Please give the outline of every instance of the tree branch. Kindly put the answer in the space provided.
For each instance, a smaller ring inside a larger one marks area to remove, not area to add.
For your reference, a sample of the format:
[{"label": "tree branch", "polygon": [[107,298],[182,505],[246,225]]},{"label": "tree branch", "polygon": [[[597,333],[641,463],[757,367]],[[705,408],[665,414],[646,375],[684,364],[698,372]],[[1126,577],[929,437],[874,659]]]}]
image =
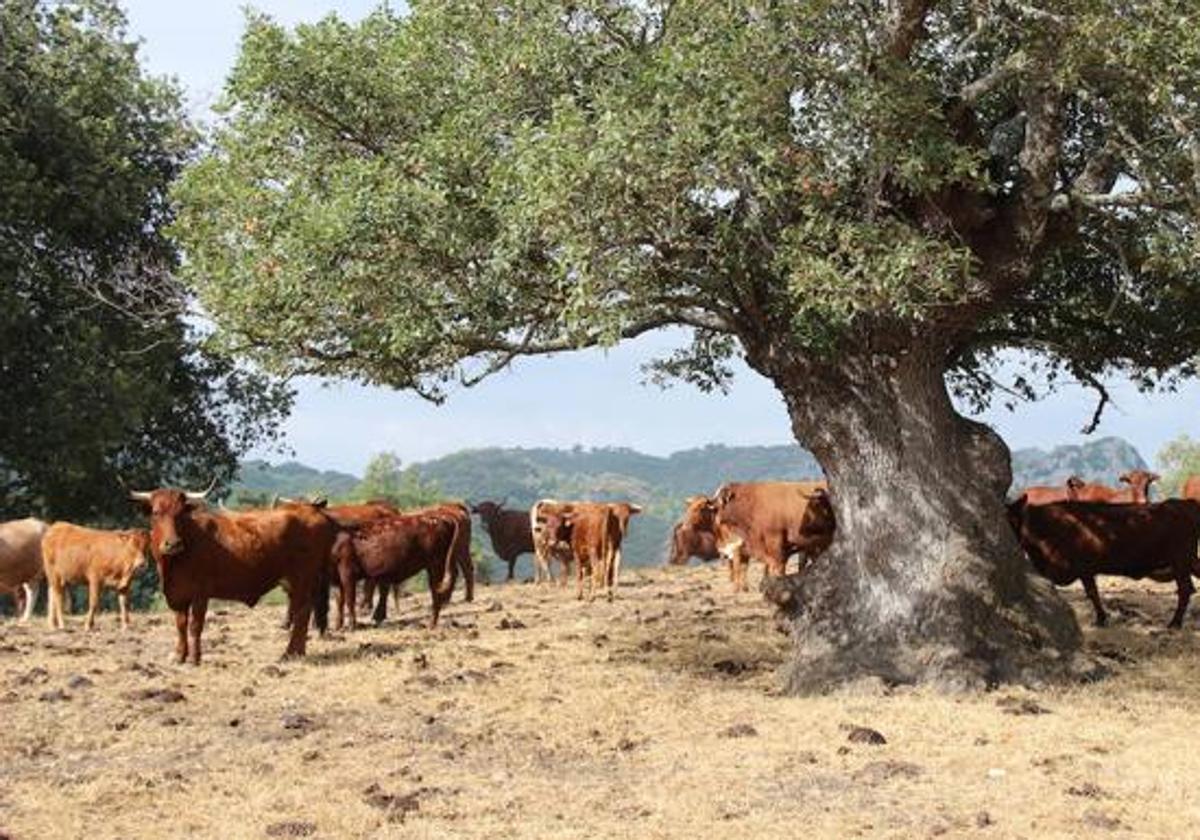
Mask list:
[{"label": "tree branch", "polygon": [[967,104],[973,104],[1015,76],[1025,65],[1025,56],[1018,52],[1009,55],[1005,60],[994,67],[985,75],[963,86],[959,95],[960,99]]},{"label": "tree branch", "polygon": [[933,4],[931,0],[893,0],[889,4],[891,8],[891,15],[886,34],[884,49],[887,55],[901,61],[907,60],[923,32],[925,17]]}]

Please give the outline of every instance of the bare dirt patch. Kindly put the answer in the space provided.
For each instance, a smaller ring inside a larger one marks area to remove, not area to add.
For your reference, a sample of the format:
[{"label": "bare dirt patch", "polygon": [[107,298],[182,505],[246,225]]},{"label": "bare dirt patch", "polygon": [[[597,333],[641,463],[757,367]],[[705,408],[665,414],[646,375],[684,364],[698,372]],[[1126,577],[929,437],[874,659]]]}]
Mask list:
[{"label": "bare dirt patch", "polygon": [[123,837],[764,837],[796,833],[825,837],[979,837],[1186,836],[1200,819],[1192,788],[1200,773],[1200,751],[1189,747],[1200,728],[1200,613],[1194,612],[1182,633],[1163,631],[1174,601],[1170,585],[1107,581],[1103,593],[1113,612],[1112,627],[1090,629],[1090,608],[1074,588],[1066,591],[1087,629],[1089,651],[1112,668],[1113,677],[1086,686],[1039,691],[1007,687],[985,695],[952,696],[872,685],[817,699],[781,697],[774,674],[790,644],[757,594],[733,595],[720,569],[631,570],[614,603],[580,604],[562,591],[519,584],[484,588],[475,604],[451,603],[437,632],[422,629],[427,603],[414,598],[386,625],[312,641],[307,661],[277,661],[285,645],[278,608],[220,607],[206,629],[206,663],[199,668],[171,664],[174,628],[164,615],[139,615],[128,633],[104,623],[88,635],[77,616],[65,633],[5,621],[0,628],[0,837]]}]

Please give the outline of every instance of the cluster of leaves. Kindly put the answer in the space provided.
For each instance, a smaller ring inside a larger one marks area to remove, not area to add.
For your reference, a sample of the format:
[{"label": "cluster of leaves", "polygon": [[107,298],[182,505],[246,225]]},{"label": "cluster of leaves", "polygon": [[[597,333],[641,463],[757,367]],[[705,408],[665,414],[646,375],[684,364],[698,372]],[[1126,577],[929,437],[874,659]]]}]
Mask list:
[{"label": "cluster of leaves", "polygon": [[163,231],[174,216],[167,189],[194,151],[197,136],[182,114],[177,88],[143,73],[120,10],[107,0],[54,3],[18,0],[0,5],[0,395],[0,512],[83,519],[105,525],[130,519],[120,480],[147,487],[169,482],[198,484],[232,477],[239,455],[255,444],[272,439],[290,404],[290,391],[203,348],[196,318],[187,314],[187,295],[172,275],[178,267],[177,251]]},{"label": "cluster of leaves", "polygon": [[1189,477],[1200,476],[1200,441],[1194,440],[1187,435],[1183,435],[1166,444],[1157,456],[1157,461],[1162,477],[1158,485],[1162,493],[1169,496],[1179,495],[1185,482]]}]

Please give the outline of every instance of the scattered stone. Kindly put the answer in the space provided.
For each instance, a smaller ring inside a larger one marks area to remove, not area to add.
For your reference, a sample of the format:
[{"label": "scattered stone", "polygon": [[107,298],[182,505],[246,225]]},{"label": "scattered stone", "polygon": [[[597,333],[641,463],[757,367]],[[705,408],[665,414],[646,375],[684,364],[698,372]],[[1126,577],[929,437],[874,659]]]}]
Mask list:
[{"label": "scattered stone", "polygon": [[251,686],[246,686],[241,689],[242,696],[249,697],[254,697],[256,694],[255,689]]},{"label": "scattered stone", "polygon": [[62,688],[44,692],[38,696],[38,700],[42,702],[62,702],[69,701],[72,697]]},{"label": "scattered stone", "polygon": [[502,603],[498,600],[493,600],[489,602],[489,603],[485,611],[488,612],[499,612],[503,610]]},{"label": "scattered stone", "polygon": [[1100,798],[1105,798],[1109,795],[1097,785],[1091,782],[1086,782],[1078,786],[1074,785],[1070,786],[1066,789],[1066,793],[1073,796],[1097,799]]},{"label": "scattered stone", "polygon": [[507,617],[503,617],[497,626],[498,629],[503,630],[514,630],[525,629],[526,625],[518,619]]},{"label": "scattered stone", "polygon": [[1006,771],[1002,768],[988,768],[986,776],[991,779],[1003,779],[1006,775]]},{"label": "scattered stone", "polygon": [[413,656],[412,661],[413,665],[419,670],[423,670],[429,667],[429,661],[427,655],[423,652],[419,652]]},{"label": "scattered stone", "polygon": [[666,652],[668,648],[667,644],[662,639],[648,639],[641,641],[638,645],[638,650],[642,652]]},{"label": "scattered stone", "polygon": [[281,718],[281,722],[283,729],[291,731],[307,731],[315,727],[315,722],[307,716],[299,713],[286,713]]},{"label": "scattered stone", "polygon": [[854,779],[874,785],[893,778],[916,778],[922,775],[924,771],[920,766],[910,762],[891,760],[885,760],[868,763],[853,774]]},{"label": "scattered stone", "polygon": [[814,751],[810,750],[805,750],[798,753],[795,758],[798,763],[813,765],[817,764],[819,761],[818,757]]},{"label": "scattered stone", "polygon": [[1004,713],[1017,716],[1026,715],[1042,715],[1051,713],[1050,709],[1046,708],[1030,698],[1003,697],[997,700],[997,706],[1003,707]]},{"label": "scattered stone", "polygon": [[630,752],[638,746],[638,743],[627,737],[623,737],[617,742],[616,749],[621,752]]},{"label": "scattered stone", "polygon": [[409,813],[419,810],[421,796],[426,794],[433,793],[434,789],[423,787],[404,795],[389,794],[382,791],[378,784],[373,783],[365,789],[363,793],[364,801],[369,805],[387,812],[389,821],[403,823]]},{"label": "scattered stone", "polygon": [[239,727],[241,722],[239,718],[233,718],[228,721],[228,727],[235,728]]},{"label": "scattered stone", "polygon": [[316,834],[317,828],[315,823],[304,821],[283,821],[268,825],[266,829],[267,837],[308,837]]},{"label": "scattered stone", "polygon": [[977,828],[985,828],[994,824],[993,820],[988,811],[980,811],[975,815],[975,819],[974,821]]},{"label": "scattered stone", "polygon": [[736,676],[750,669],[746,663],[734,660],[719,660],[712,665],[713,669],[727,676]]},{"label": "scattered stone", "polygon": [[287,671],[273,664],[265,665],[261,670],[261,673],[268,676],[279,678],[286,676]]},{"label": "scattered stone", "polygon": [[1082,814],[1082,822],[1091,827],[1111,831],[1115,831],[1125,828],[1124,824],[1121,820],[1094,809],[1090,809]]},{"label": "scattered stone", "polygon": [[126,699],[148,701],[154,700],[166,704],[180,703],[186,699],[184,694],[176,689],[166,688],[148,688],[122,694]]},{"label": "scattered stone", "polygon": [[49,677],[49,671],[39,666],[31,669],[27,672],[14,678],[14,685],[27,685],[35,683],[43,683],[47,681]]},{"label": "scattered stone", "polygon": [[729,726],[717,734],[719,737],[728,738],[733,738],[756,737],[758,734],[757,730],[752,725],[744,723],[740,723]]},{"label": "scattered stone", "polygon": [[76,690],[92,687],[94,684],[92,680],[85,676],[81,675],[75,675],[68,680],[67,687],[71,689]]},{"label": "scattered stone", "polygon": [[843,723],[842,728],[848,731],[847,740],[853,743],[859,743],[871,745],[882,745],[888,743],[882,733],[868,727],[845,725]]}]

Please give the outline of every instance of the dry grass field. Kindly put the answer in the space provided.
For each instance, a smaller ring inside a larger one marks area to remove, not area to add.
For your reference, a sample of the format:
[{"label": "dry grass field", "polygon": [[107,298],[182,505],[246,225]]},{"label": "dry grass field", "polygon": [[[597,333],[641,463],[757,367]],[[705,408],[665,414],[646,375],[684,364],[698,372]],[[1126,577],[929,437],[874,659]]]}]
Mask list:
[{"label": "dry grass field", "polygon": [[[557,590],[521,584],[481,587],[475,604],[452,603],[438,632],[423,629],[428,600],[413,595],[386,625],[311,641],[306,662],[281,662],[280,609],[217,604],[206,631],[206,663],[199,668],[169,664],[174,628],[169,613],[137,615],[134,630],[122,634],[108,613],[93,634],[84,633],[78,616],[66,632],[0,623],[0,835],[13,838],[245,837],[857,837],[1187,837],[1200,833],[1200,776],[1200,612],[1195,609],[1181,634],[1162,631],[1173,604],[1172,587],[1110,580],[1105,588],[1114,626],[1096,631],[1077,585],[1067,592],[1087,627],[1088,646],[1113,668],[1113,677],[1094,684],[1036,692],[1011,688],[965,697],[867,687],[817,699],[779,697],[774,673],[788,646],[758,594],[733,595],[721,569],[630,570],[614,603],[580,604]],[[876,745],[853,727],[876,729],[887,741]]]}]

